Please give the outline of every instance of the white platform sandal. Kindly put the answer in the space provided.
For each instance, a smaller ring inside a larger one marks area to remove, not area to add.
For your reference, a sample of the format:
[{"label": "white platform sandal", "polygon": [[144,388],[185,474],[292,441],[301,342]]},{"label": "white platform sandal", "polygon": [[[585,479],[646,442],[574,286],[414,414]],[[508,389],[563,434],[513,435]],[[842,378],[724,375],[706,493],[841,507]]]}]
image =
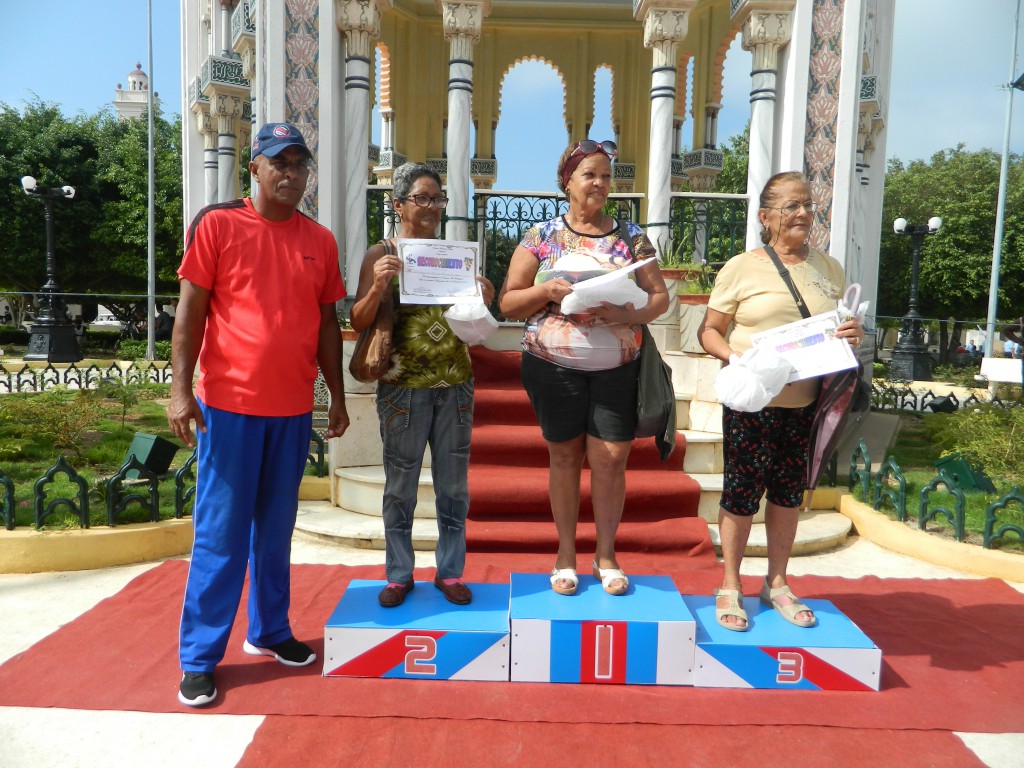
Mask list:
[{"label": "white platform sandal", "polygon": [[[570,596],[574,595],[578,586],[578,577],[574,568],[564,568],[560,569],[556,567],[552,569],[550,576],[550,581],[552,590],[561,595]],[[571,581],[573,585],[569,588],[558,586],[557,581]]]},{"label": "white platform sandal", "polygon": [[[611,595],[618,596],[625,594],[627,592],[629,584],[627,576],[621,569],[615,568],[601,569],[596,560],[593,563],[593,574],[595,578],[599,579],[605,592]],[[619,586],[611,586],[616,581],[622,582]]]}]

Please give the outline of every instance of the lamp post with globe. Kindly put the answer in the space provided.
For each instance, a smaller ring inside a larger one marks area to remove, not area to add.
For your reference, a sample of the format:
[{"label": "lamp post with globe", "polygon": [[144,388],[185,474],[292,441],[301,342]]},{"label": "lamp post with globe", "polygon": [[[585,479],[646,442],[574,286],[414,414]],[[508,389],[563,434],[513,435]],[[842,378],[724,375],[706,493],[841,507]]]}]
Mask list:
[{"label": "lamp post with globe", "polygon": [[897,218],[893,226],[895,234],[910,236],[912,247],[912,265],[909,302],[908,310],[902,320],[898,340],[892,355],[892,371],[898,378],[914,381],[932,381],[931,358],[925,343],[921,322],[922,318],[918,311],[919,287],[919,270],[922,245],[925,237],[938,232],[942,225],[942,219],[936,216],[929,219],[926,225],[909,224],[905,218]]},{"label": "lamp post with globe", "polygon": [[24,359],[54,362],[77,362],[83,358],[71,323],[67,317],[65,304],[56,273],[56,262],[54,249],[53,218],[52,206],[55,200],[69,200],[75,197],[75,189],[70,186],[47,188],[39,187],[35,178],[26,175],[21,181],[25,195],[41,200],[44,206],[46,231],[46,282],[39,292],[39,309],[30,331],[29,347]]}]

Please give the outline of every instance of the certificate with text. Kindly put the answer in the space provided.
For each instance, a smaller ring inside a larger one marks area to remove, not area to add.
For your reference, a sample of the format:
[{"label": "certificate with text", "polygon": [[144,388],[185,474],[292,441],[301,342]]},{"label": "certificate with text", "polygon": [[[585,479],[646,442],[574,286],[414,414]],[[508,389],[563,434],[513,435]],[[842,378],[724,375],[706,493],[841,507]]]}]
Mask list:
[{"label": "certificate with text", "polygon": [[823,375],[856,367],[857,360],[849,343],[835,335],[840,322],[838,312],[830,311],[778,327],[770,330],[752,334],[751,339],[755,347],[771,349],[791,363],[794,369],[789,378],[790,382]]},{"label": "certificate with text", "polygon": [[429,304],[448,305],[473,297],[482,297],[481,286],[476,280],[479,257],[479,243],[473,242],[401,238],[397,241],[398,253],[401,264],[399,275],[399,295],[401,304]]}]

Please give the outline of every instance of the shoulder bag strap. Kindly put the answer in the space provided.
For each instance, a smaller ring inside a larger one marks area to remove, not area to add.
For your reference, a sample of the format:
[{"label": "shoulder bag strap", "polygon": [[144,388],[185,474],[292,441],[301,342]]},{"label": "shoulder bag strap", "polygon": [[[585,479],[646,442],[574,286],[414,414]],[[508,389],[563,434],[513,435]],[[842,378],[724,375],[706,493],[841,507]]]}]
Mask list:
[{"label": "shoulder bag strap", "polygon": [[617,221],[620,236],[626,244],[630,258],[634,263],[636,260],[632,239],[629,237],[627,222],[624,218]]},{"label": "shoulder bag strap", "polygon": [[771,259],[777,269],[780,276],[787,286],[794,299],[803,318],[807,318],[812,315],[807,308],[801,295],[794,284],[788,269],[784,265],[778,255],[770,245],[765,245],[764,249]]},{"label": "shoulder bag strap", "polygon": [[[389,284],[389,289],[383,292],[380,304],[378,308],[379,315],[382,311],[390,315],[393,311],[393,300],[392,291]],[[385,254],[390,256],[397,255],[397,251],[394,240],[390,239],[382,239],[378,242],[384,246]]]}]

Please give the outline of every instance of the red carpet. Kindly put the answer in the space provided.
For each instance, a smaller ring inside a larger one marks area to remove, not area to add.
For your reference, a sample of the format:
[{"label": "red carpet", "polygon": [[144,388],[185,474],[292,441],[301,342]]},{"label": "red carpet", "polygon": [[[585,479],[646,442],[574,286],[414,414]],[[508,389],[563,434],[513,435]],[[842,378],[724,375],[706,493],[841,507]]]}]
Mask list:
[{"label": "red carpet", "polygon": [[303,768],[332,768],[339,765],[402,765],[414,754],[417,768],[461,766],[514,766],[518,768],[553,768],[569,765],[648,767],[728,765],[735,768],[791,768],[795,765],[816,766],[827,764],[849,768],[873,768],[898,765],[902,768],[980,768],[984,765],[953,734],[940,732],[896,731],[837,728],[758,726],[682,726],[496,722],[480,720],[459,721],[395,718],[267,717],[239,764],[243,768],[258,768],[281,763],[281,755],[301,755]]},{"label": "red carpet", "polygon": [[[321,678],[319,664],[298,670],[242,654],[243,618],[236,624],[227,656],[217,673],[222,695],[210,713],[443,719],[459,721],[626,723],[674,726],[827,726],[852,729],[1024,732],[1024,596],[999,581],[897,580],[805,577],[791,580],[798,595],[830,599],[866,632],[883,651],[882,691],[877,693],[748,691],[632,686],[599,686]],[[120,592],[0,667],[0,705],[177,712],[177,628],[187,563],[172,560],[138,577]],[[380,567],[295,566],[292,614],[295,633],[322,654],[324,623],[351,578],[381,578]],[[632,555],[633,573],[669,573],[685,593],[709,594],[720,575],[701,558],[685,561]],[[529,570],[542,555],[470,557],[467,579],[503,583],[511,570]],[[419,571],[416,579],[431,578],[433,572]],[[756,582],[744,585],[754,595]]]},{"label": "red carpet", "polygon": [[[476,386],[474,422],[469,478],[471,501],[468,531],[470,546],[478,551],[555,551],[556,539],[549,504],[547,450],[519,377],[520,352],[497,352],[482,347],[471,348]],[[696,515],[700,492],[699,485],[682,471],[685,442],[680,435],[674,455],[666,462],[660,462],[653,438],[634,441],[627,472],[627,496],[617,549],[622,552],[637,552],[673,550],[678,552],[688,543],[686,533],[671,522]],[[589,467],[583,469],[580,517],[580,552],[592,551],[593,533]]]}]

